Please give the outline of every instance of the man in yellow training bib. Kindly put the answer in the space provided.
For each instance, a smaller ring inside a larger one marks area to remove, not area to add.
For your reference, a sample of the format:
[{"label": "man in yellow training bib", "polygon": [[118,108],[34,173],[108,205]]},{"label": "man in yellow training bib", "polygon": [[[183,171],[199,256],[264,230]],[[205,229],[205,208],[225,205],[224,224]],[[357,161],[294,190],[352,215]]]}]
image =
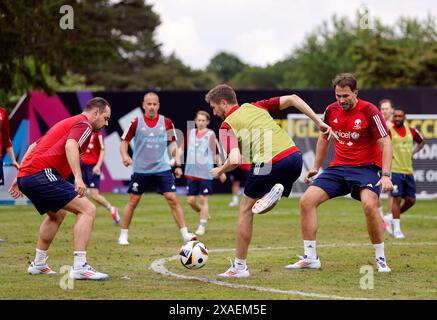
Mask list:
[{"label": "man in yellow training bib", "polygon": [[302,154],[289,136],[273,119],[270,114],[277,110],[282,110],[293,106],[313,120],[322,131],[330,138],[332,133],[331,128],[323,122],[301,98],[293,94],[250,103],[238,104],[235,92],[232,87],[222,84],[210,90],[205,97],[206,102],[210,104],[214,114],[224,120],[221,126],[219,135],[221,143],[228,157],[223,166],[217,167],[212,170],[213,177],[217,178],[222,174],[234,169],[244,162],[253,165],[246,182],[244,194],[240,204],[240,210],[237,228],[236,241],[236,254],[235,261],[225,273],[219,274],[220,277],[240,278],[249,277],[250,273],[246,264],[248,249],[252,236],[254,213],[265,213],[272,209],[280,199],[282,195],[289,196],[293,183],[299,178],[302,168]]},{"label": "man in yellow training bib", "polygon": [[[414,128],[410,128],[406,122],[406,115],[404,110],[399,109],[395,109],[393,116],[393,121],[394,125],[390,128],[389,134],[392,140],[393,151],[392,170],[392,180],[394,188],[391,193],[393,198],[392,213],[387,215],[384,220],[388,222],[393,229],[393,234],[396,239],[403,239],[405,237],[400,227],[400,215],[409,209],[415,204],[416,196],[416,184],[414,178],[412,161],[414,154],[420,151],[425,146],[425,141],[422,135]],[[415,142],[416,146],[412,149]],[[402,198],[404,200],[401,205]]]}]

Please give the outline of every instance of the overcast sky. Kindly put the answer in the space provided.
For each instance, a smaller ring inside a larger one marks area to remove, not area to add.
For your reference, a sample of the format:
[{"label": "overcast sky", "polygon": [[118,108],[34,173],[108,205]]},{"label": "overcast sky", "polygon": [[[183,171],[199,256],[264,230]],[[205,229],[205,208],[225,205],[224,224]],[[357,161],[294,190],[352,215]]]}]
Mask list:
[{"label": "overcast sky", "polygon": [[400,16],[426,18],[429,13],[437,19],[437,0],[299,0],[148,0],[145,2],[153,4],[155,12],[159,14],[162,22],[156,33],[156,40],[162,44],[163,52],[167,55],[173,52],[186,64],[194,68],[204,68],[215,54],[221,51],[226,51],[236,54],[244,62],[254,65],[265,66],[282,59],[291,54],[294,48],[301,45],[306,35],[312,31],[324,21],[329,21],[333,15],[355,17],[356,10],[365,6],[369,9],[371,18],[376,17],[382,20],[387,24],[393,25]]}]

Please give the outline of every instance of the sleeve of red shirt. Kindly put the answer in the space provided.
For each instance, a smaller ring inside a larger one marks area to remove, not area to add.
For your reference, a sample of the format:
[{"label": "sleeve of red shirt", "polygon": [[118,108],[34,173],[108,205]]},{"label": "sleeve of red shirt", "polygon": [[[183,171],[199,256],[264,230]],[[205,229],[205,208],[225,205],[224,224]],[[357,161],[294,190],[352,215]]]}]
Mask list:
[{"label": "sleeve of red shirt", "polygon": [[219,130],[219,134],[220,142],[222,148],[226,154],[229,154],[231,150],[235,148],[239,148],[238,143],[238,139],[235,135],[231,127],[225,122],[223,122]]},{"label": "sleeve of red shirt", "polygon": [[273,98],[262,100],[252,103],[252,104],[265,110],[271,113],[275,111],[279,110],[280,104],[280,97],[273,97]]},{"label": "sleeve of red shirt", "polygon": [[2,108],[3,114],[3,124],[1,129],[2,131],[2,145],[5,149],[11,147],[12,145],[12,143],[10,137],[10,126],[7,110]]},{"label": "sleeve of red shirt", "polygon": [[383,118],[382,115],[376,106],[370,105],[369,105],[367,111],[368,109],[368,121],[370,129],[377,140],[386,136],[387,136],[389,131]]},{"label": "sleeve of red shirt", "polygon": [[167,133],[169,141],[171,137],[171,142],[178,141],[177,138],[176,131],[173,123],[172,120],[166,117],[164,118],[166,131]]},{"label": "sleeve of red shirt", "polygon": [[410,128],[410,131],[413,137],[413,140],[417,143],[419,144],[420,143],[424,140],[423,136],[421,135],[419,131],[416,131],[418,130],[414,128]]},{"label": "sleeve of red shirt", "polygon": [[76,124],[70,129],[68,136],[66,140],[73,139],[79,143],[79,147],[86,146],[87,146],[90,140],[92,133],[90,126],[90,125],[84,122],[80,122]]},{"label": "sleeve of red shirt", "polygon": [[137,129],[138,123],[138,118],[136,118],[132,120],[129,126],[124,132],[121,138],[121,139],[126,141],[129,142],[132,140],[135,135]]},{"label": "sleeve of red shirt", "polygon": [[328,106],[325,110],[323,118],[323,120],[326,124],[330,125],[329,122],[330,120],[331,108]]}]

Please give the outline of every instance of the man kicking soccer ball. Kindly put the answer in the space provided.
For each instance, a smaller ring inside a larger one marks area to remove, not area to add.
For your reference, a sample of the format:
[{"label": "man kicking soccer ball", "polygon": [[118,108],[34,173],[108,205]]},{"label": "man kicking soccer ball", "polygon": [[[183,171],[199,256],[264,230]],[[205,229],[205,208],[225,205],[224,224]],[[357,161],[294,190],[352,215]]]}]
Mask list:
[{"label": "man kicking soccer ball", "polygon": [[331,138],[331,128],[325,124],[301,98],[293,94],[245,104],[239,106],[237,100],[235,92],[230,86],[222,84],[215,87],[208,92],[204,100],[211,105],[214,115],[221,117],[224,121],[220,129],[220,138],[223,148],[229,155],[223,166],[212,169],[213,178],[217,178],[222,174],[232,170],[239,166],[243,159],[252,164],[252,170],[248,176],[243,197],[240,204],[240,211],[237,229],[236,242],[236,254],[235,261],[227,271],[218,276],[222,277],[241,278],[251,275],[246,264],[248,249],[252,236],[254,213],[262,214],[271,210],[280,199],[283,193],[287,196],[290,194],[294,181],[300,176],[302,167],[302,154],[287,133],[277,125],[271,116],[271,112],[288,108],[293,106],[313,120],[327,136]]}]

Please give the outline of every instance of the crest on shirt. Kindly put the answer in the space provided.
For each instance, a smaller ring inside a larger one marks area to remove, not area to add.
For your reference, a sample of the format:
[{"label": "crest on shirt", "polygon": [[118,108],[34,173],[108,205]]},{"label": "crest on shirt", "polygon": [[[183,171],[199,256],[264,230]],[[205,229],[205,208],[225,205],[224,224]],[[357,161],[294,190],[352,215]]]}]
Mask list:
[{"label": "crest on shirt", "polygon": [[361,125],[362,121],[360,119],[356,119],[354,122],[354,126],[353,129],[357,130],[361,129]]}]

